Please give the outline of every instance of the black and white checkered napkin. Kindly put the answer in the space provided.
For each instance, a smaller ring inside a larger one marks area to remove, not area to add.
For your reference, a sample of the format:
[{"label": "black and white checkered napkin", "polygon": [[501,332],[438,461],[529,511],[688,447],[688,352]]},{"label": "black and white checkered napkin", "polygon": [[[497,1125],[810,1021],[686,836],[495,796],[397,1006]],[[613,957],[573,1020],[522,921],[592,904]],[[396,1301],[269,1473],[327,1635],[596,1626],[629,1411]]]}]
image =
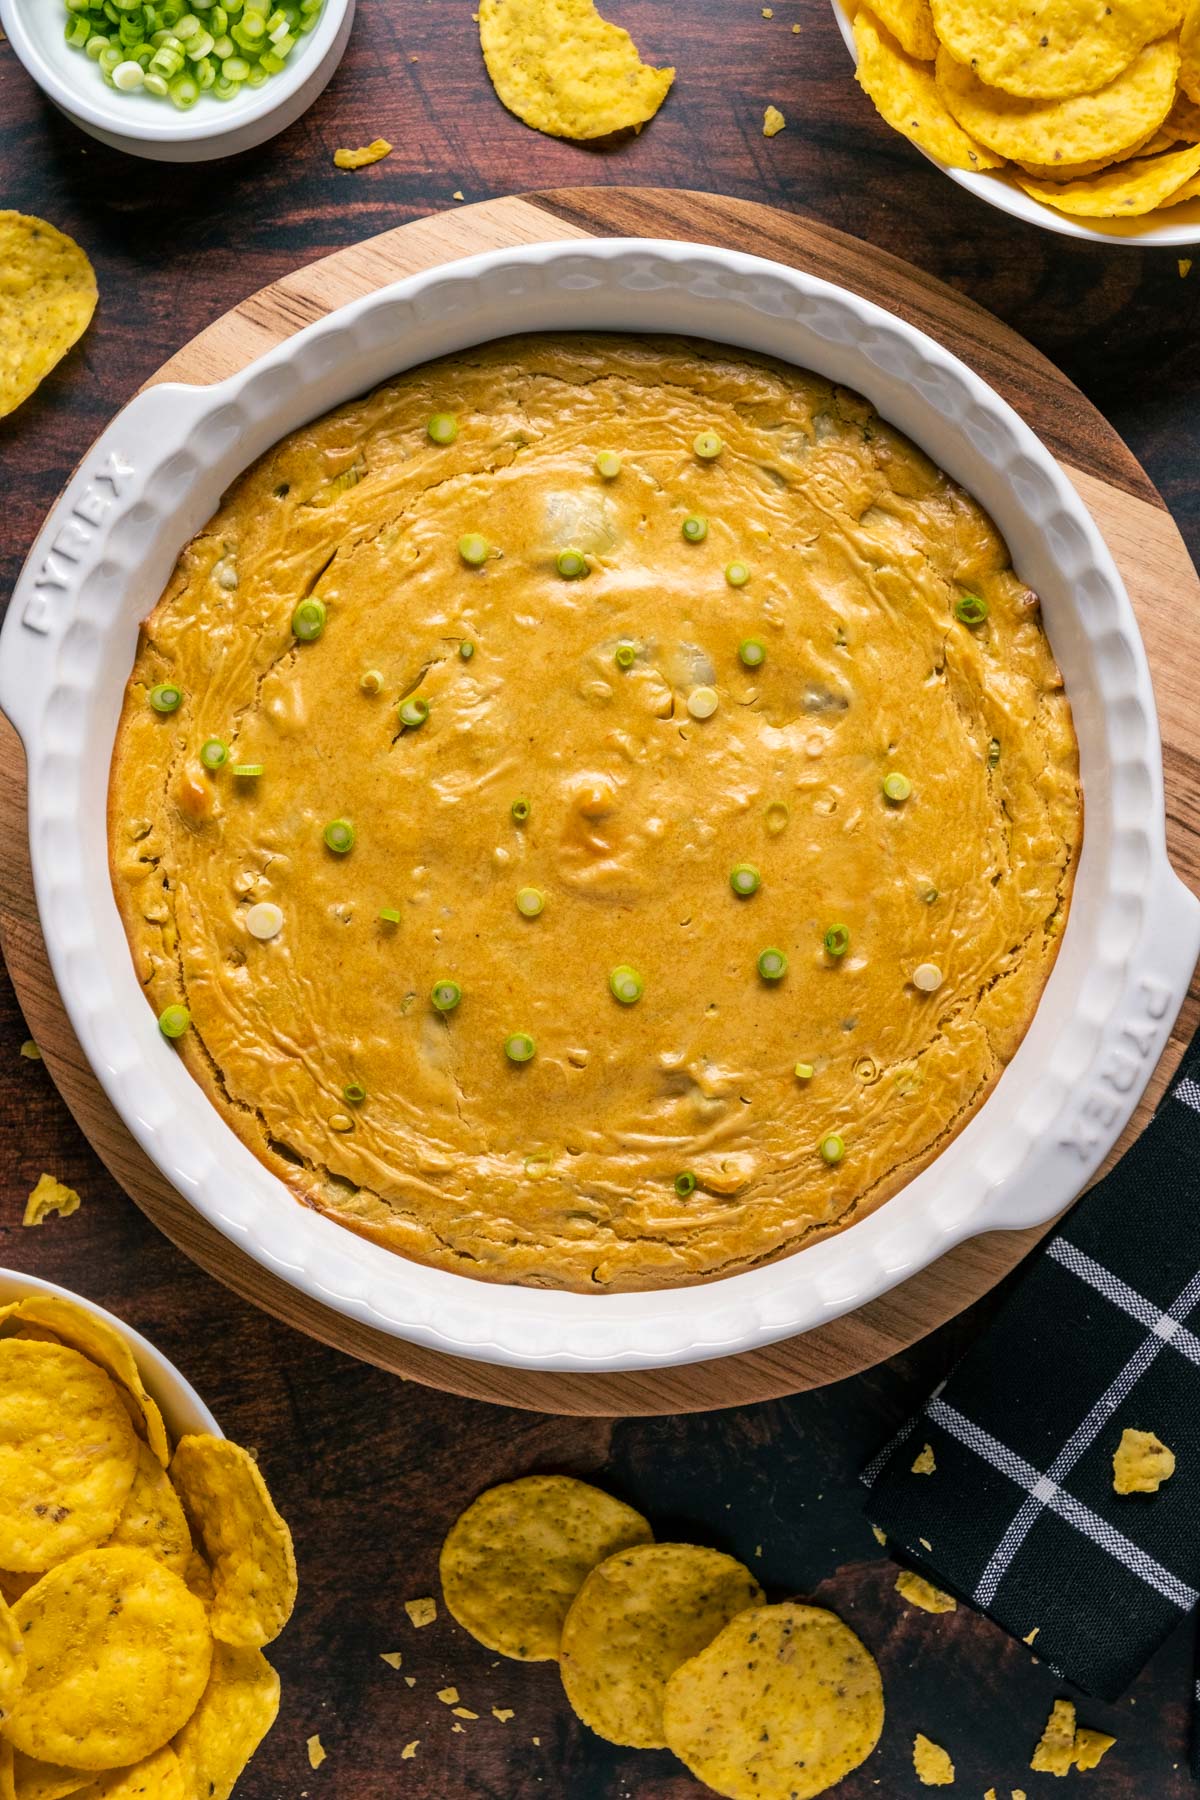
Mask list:
[{"label": "black and white checkered napkin", "polygon": [[[1020,1639],[1035,1631],[1038,1657],[1087,1692],[1111,1701],[1125,1689],[1161,1641],[1200,1600],[1200,1035],[1196,1036],[1154,1121],[1127,1154],[1039,1249],[997,1317],[919,1414],[864,1473],[872,1490],[865,1510],[908,1560]],[[1112,1457],[1126,1426],[1153,1432],[1176,1453],[1176,1472],[1154,1496],[1115,1494]],[[926,1443],[934,1450],[935,1473],[913,1473],[912,1465]]]}]

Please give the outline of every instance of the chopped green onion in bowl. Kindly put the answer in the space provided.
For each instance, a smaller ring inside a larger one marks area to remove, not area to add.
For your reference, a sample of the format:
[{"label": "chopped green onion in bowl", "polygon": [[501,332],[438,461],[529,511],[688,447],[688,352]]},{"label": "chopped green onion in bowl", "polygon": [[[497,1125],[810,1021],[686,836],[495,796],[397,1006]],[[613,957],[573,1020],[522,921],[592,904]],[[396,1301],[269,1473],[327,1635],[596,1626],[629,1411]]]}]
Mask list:
[{"label": "chopped green onion in bowl", "polygon": [[283,70],[301,38],[317,26],[325,0],[233,0],[233,4],[206,4],[200,0],[160,0],[66,0],[65,43],[84,52],[108,87],[118,93],[145,94],[168,101],[179,110],[189,110],[205,94],[224,103],[236,97],[244,88],[255,89]]}]

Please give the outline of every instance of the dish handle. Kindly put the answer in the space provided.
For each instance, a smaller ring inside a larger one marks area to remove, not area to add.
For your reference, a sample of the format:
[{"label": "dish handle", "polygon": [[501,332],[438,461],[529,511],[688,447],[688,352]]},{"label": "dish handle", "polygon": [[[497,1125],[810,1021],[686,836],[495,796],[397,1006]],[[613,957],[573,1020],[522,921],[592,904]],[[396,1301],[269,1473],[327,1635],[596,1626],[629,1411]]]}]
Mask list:
[{"label": "dish handle", "polygon": [[[170,383],[143,390],[120,412],[84,457],[44,524],[27,557],[13,591],[0,634],[0,706],[29,751],[48,700],[63,676],[61,652],[73,633],[86,666],[90,620],[101,630],[108,614],[122,605],[123,583],[165,515],[179,525],[181,543],[192,531],[171,491],[184,492],[197,460],[187,444],[203,413],[211,411],[211,391]],[[177,461],[163,455],[164,445],[176,451]]]}]

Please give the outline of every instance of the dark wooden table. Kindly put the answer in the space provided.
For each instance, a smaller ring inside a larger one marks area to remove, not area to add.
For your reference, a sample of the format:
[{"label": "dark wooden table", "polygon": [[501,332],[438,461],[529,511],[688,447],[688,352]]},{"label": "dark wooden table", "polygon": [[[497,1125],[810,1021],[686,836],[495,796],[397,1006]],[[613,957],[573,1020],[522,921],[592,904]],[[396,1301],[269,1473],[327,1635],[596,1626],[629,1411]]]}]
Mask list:
[{"label": "dark wooden table", "polygon": [[[890,1714],[880,1752],[837,1792],[847,1800],[917,1795],[909,1748],[918,1729],[952,1750],[960,1793],[1049,1800],[1059,1784],[1028,1773],[1028,1756],[1060,1685],[1024,1651],[969,1612],[936,1620],[903,1607],[861,1513],[856,1471],[981,1323],[971,1315],[898,1362],[825,1392],[746,1410],[664,1421],[563,1421],[485,1407],[413,1388],[306,1341],[230,1297],[160,1238],[101,1169],[39,1066],[19,1058],[23,1024],[6,981],[0,987],[0,1262],[51,1277],[112,1307],[149,1334],[201,1389],[230,1433],[255,1446],[296,1535],[303,1584],[296,1619],[275,1650],[285,1686],[281,1720],[238,1790],[245,1800],[336,1794],[339,1800],[683,1800],[702,1791],[666,1753],[616,1752],[572,1721],[553,1667],[498,1663],[443,1618],[424,1632],[410,1628],[401,1602],[436,1591],[436,1550],[451,1519],[480,1486],[537,1468],[593,1474],[651,1514],[659,1530],[725,1547],[748,1559],[774,1597],[798,1591],[827,1601],[859,1628],[882,1664]],[[500,108],[483,73],[469,0],[363,0],[342,70],[309,115],[271,145],[225,164],[181,170],[127,160],[78,135],[43,101],[0,42],[0,204],[46,216],[86,245],[100,276],[101,308],[84,344],[0,431],[0,593],[7,594],[31,539],[77,456],[140,382],[186,339],[252,289],[329,250],[443,206],[523,189],[599,183],[693,186],[802,210],[919,263],[1002,316],[1063,366],[1124,433],[1173,508],[1195,556],[1200,546],[1200,265],[1184,280],[1174,254],[1091,248],[1021,226],[963,195],[876,120],[857,90],[825,0],[777,0],[769,22],[755,0],[623,0],[612,8],[651,60],[677,64],[676,90],[642,135],[598,151],[532,134]],[[1178,1800],[1194,1791],[1184,1767],[1191,1647],[1182,1629],[1117,1708],[1080,1703],[1085,1721],[1115,1731],[1120,1743],[1097,1772],[1074,1778],[1093,1800]],[[82,1211],[33,1233],[19,1226],[25,1195],[44,1168],[81,1190]],[[396,146],[389,160],[355,177],[334,171],[332,150],[383,134]],[[435,1691],[450,1682],[480,1719],[459,1732]],[[760,133],[765,103],[783,107],[789,128],[769,143]],[[329,1760],[312,1773],[304,1740],[319,1731]],[[379,1657],[402,1651],[401,1673]]]}]

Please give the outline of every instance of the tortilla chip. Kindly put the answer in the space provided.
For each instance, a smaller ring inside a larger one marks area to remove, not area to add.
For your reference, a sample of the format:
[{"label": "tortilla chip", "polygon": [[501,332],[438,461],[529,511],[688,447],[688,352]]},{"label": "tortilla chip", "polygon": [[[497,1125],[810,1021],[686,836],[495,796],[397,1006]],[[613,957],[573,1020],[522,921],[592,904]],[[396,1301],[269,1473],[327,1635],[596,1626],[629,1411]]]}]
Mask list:
[{"label": "tortilla chip", "polygon": [[987,85],[1027,98],[1061,98],[1093,92],[1109,84],[1147,44],[1166,35],[1179,24],[1184,0],[932,0],[934,22],[940,40],[959,63],[970,66]]},{"label": "tortilla chip", "polygon": [[12,211],[0,211],[0,417],[13,412],[36,388],[84,332],[94,313],[98,293],[94,271],[84,251],[70,238],[42,220]]},{"label": "tortilla chip", "polygon": [[644,1544],[622,1551],[603,1562],[589,1574],[568,1612],[561,1636],[560,1668],[567,1699],[578,1717],[598,1735],[615,1744],[651,1748],[666,1747],[661,1706],[668,1679],[680,1665],[706,1647],[731,1619],[748,1607],[762,1606],[765,1596],[750,1572],[736,1560],[715,1550],[680,1544]]},{"label": "tortilla chip", "polygon": [[260,1646],[276,1638],[291,1615],[297,1592],[297,1572],[290,1530],[276,1509],[256,1463],[244,1449],[226,1440],[203,1435],[181,1437],[169,1471],[212,1573],[214,1596],[210,1614],[213,1636],[233,1645]]},{"label": "tortilla chip", "polygon": [[197,1707],[173,1741],[181,1767],[184,1800],[229,1800],[235,1785],[277,1716],[280,1696],[279,1678],[259,1649],[236,1646],[214,1643],[211,1676]]},{"label": "tortilla chip", "polygon": [[48,1572],[13,1608],[25,1640],[28,1674],[5,1728],[14,1748],[37,1760],[96,1770],[119,1768],[138,1762],[160,1748],[193,1713],[207,1682],[213,1648],[203,1607],[162,1563],[132,1548],[104,1548],[75,1555]]},{"label": "tortilla chip", "polygon": [[957,1610],[957,1601],[914,1571],[901,1570],[895,1584],[896,1591],[911,1605],[932,1614],[950,1613]]},{"label": "tortilla chip", "polygon": [[832,1613],[795,1602],[743,1611],[704,1650],[678,1668],[668,1682],[662,1711],[667,1744],[698,1778],[731,1800],[812,1800],[863,1762],[877,1744],[884,1718],[882,1685],[875,1661],[855,1635]]},{"label": "tortilla chip", "polygon": [[1116,1493],[1123,1495],[1138,1493],[1156,1493],[1164,1482],[1174,1474],[1176,1465],[1174,1453],[1153,1433],[1126,1427],[1113,1457],[1113,1486]]},{"label": "tortilla chip", "polygon": [[948,1786],[953,1784],[955,1779],[954,1765],[947,1751],[919,1732],[913,1744],[913,1765],[919,1781],[925,1786]]},{"label": "tortilla chip", "polygon": [[23,1226],[39,1226],[52,1213],[65,1218],[77,1211],[81,1203],[79,1194],[47,1173],[43,1172],[34,1188],[29,1194],[22,1220]]},{"label": "tortilla chip", "polygon": [[22,1636],[10,1607],[5,1600],[0,1600],[0,1725],[10,1712],[23,1683],[25,1674],[25,1654]]},{"label": "tortilla chip", "polygon": [[130,1767],[108,1771],[79,1792],[79,1800],[185,1800],[185,1792],[178,1757],[169,1744]]},{"label": "tortilla chip", "polygon": [[1185,9],[1180,39],[1181,59],[1180,84],[1184,94],[1191,102],[1200,108],[1200,0],[1190,0]]},{"label": "tortilla chip", "polygon": [[1116,158],[1139,143],[1145,143],[1166,120],[1175,99],[1180,56],[1174,38],[1148,44],[1107,86],[1094,93],[1054,100],[1019,98],[984,84],[975,72],[941,49],[936,64],[937,83],[948,108],[965,131],[1001,156],[1023,163],[1083,162]]},{"label": "tortilla chip", "polygon": [[76,1769],[61,1765],[41,1762],[17,1752],[14,1757],[14,1778],[15,1800],[64,1800],[88,1787],[96,1779],[93,1771]]},{"label": "tortilla chip", "polygon": [[137,1438],[109,1376],[74,1350],[59,1344],[0,1339],[0,1566],[19,1574],[42,1571],[83,1549],[99,1544],[111,1535],[132,1485],[137,1461]]},{"label": "tortilla chip", "polygon": [[660,108],[674,79],[675,68],[655,69],[644,65],[627,31],[602,19],[590,0],[479,0],[480,40],[488,73],[502,103],[529,126],[558,137],[587,140],[646,123]]},{"label": "tortilla chip", "polygon": [[327,1753],[322,1745],[319,1734],[314,1734],[308,1738],[306,1746],[310,1766],[314,1771],[320,1768],[327,1757]]},{"label": "tortilla chip", "polygon": [[158,1558],[187,1582],[192,1554],[191,1538],[183,1508],[166,1472],[146,1444],[139,1443],[137,1466],[133,1483],[109,1543],[136,1548]]},{"label": "tortilla chip", "polygon": [[[1200,197],[1200,177],[1194,178],[1163,201],[1162,205],[1169,208]],[[1186,276],[1192,266],[1189,260],[1185,269],[1181,261],[1180,271],[1182,275]]]},{"label": "tortilla chip", "polygon": [[617,1551],[652,1541],[652,1530],[642,1515],[589,1484],[564,1476],[530,1476],[486,1490],[459,1518],[444,1541],[439,1566],[446,1605],[457,1622],[486,1647],[517,1660],[554,1660],[558,1655],[562,1630],[569,1608],[591,1570]]},{"label": "tortilla chip", "polygon": [[1177,139],[1171,136],[1166,142],[1167,134],[1164,126],[1119,156],[1100,158],[1078,163],[1054,162],[1042,164],[1020,160],[1020,167],[1028,174],[1041,181],[1064,183],[1085,180],[1117,164],[1129,161],[1143,153],[1156,154],[1174,145]]},{"label": "tortilla chip", "polygon": [[1064,1777],[1068,1772],[1073,1762],[1076,1731],[1075,1709],[1073,1704],[1064,1700],[1055,1700],[1049,1720],[1032,1757],[1030,1767],[1035,1771]]},{"label": "tortilla chip", "polygon": [[934,25],[930,0],[872,0],[871,10],[903,50],[918,61],[933,62],[938,54],[938,40]]},{"label": "tortilla chip", "polygon": [[1125,163],[1087,180],[1060,185],[1039,182],[1017,171],[1015,177],[1019,185],[1034,198],[1074,216],[1102,218],[1141,217],[1171,202],[1171,197],[1200,172],[1200,145],[1193,145],[1167,155]]},{"label": "tortilla chip", "polygon": [[135,1425],[165,1468],[169,1458],[169,1443],[161,1412],[144,1384],[132,1348],[119,1331],[91,1311],[70,1300],[47,1294],[32,1294],[8,1307],[5,1312],[52,1331],[59,1339],[96,1364],[111,1377],[127,1402]]},{"label": "tortilla chip", "polygon": [[1000,167],[1003,160],[968,136],[946,108],[931,68],[906,55],[865,6],[854,17],[854,35],[858,59],[857,80],[883,117],[893,128],[949,167],[977,171]]}]

